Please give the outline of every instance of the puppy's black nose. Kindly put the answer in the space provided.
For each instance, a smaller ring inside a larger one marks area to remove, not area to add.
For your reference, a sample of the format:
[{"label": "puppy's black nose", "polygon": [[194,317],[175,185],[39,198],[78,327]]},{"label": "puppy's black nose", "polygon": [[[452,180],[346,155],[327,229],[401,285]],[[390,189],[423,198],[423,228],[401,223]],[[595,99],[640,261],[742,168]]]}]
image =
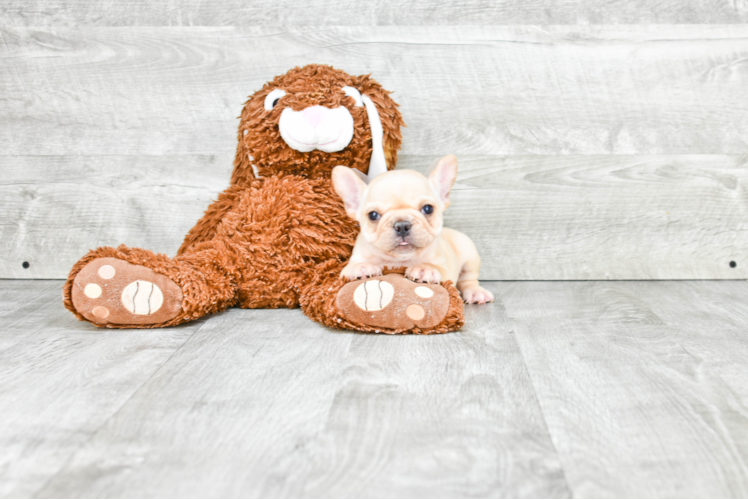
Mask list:
[{"label": "puppy's black nose", "polygon": [[407,236],[412,226],[410,222],[404,221],[400,221],[395,223],[393,227],[395,231],[399,237],[403,237]]}]

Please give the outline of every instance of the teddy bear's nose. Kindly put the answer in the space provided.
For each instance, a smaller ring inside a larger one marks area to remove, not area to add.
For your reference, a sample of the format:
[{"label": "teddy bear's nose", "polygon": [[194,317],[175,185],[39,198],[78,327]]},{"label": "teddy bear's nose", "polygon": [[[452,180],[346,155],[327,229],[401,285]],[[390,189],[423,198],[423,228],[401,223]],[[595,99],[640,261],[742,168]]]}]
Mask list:
[{"label": "teddy bear's nose", "polygon": [[315,128],[324,120],[327,108],[318,105],[314,106],[308,107],[301,112],[306,121],[309,123]]}]

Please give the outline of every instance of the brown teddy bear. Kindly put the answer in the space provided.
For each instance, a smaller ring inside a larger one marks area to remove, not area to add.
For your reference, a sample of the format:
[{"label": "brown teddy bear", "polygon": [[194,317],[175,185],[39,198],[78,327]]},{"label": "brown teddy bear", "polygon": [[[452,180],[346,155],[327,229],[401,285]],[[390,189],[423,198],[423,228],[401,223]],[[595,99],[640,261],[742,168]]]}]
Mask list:
[{"label": "brown teddy bear", "polygon": [[[237,152],[230,184],[187,235],[175,258],[124,245],[94,249],[74,265],[64,287],[64,305],[80,319],[108,328],[150,328],[176,325],[236,305],[245,308],[301,307],[310,318],[331,327],[383,333],[436,333],[456,330],[463,325],[462,302],[456,289],[448,282],[441,285],[416,284],[395,273],[348,284],[339,274],[350,256],[359,229],[345,214],[343,203],[332,189],[331,170],[343,164],[371,177],[395,166],[403,122],[397,106],[386,91],[368,75],[355,77],[328,66],[309,65],[276,77],[248,99],[240,118]],[[423,293],[424,285],[434,293]]]}]

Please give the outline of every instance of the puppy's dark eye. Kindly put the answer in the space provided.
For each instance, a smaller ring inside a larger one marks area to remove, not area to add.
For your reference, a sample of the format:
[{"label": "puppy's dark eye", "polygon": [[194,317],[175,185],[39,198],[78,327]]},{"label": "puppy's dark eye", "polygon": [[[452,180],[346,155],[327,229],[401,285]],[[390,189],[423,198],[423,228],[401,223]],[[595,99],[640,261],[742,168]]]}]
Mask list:
[{"label": "puppy's dark eye", "polygon": [[370,212],[369,212],[368,216],[370,220],[375,221],[379,220],[380,219],[380,215],[378,212],[374,211]]},{"label": "puppy's dark eye", "polygon": [[425,214],[425,215],[429,215],[433,213],[433,206],[428,204],[422,207],[421,212]]},{"label": "puppy's dark eye", "polygon": [[280,99],[281,98],[278,98],[274,100],[272,104],[272,107],[275,107],[278,103]]}]

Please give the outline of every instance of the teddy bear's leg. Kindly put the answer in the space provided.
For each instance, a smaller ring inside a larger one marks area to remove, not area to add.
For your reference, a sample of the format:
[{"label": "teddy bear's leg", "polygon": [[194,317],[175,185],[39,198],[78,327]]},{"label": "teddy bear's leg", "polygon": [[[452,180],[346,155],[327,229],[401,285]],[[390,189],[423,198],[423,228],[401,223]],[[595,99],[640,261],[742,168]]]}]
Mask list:
[{"label": "teddy bear's leg", "polygon": [[319,266],[309,281],[310,285],[303,289],[300,299],[302,309],[312,319],[331,327],[370,332],[393,334],[420,334],[443,333],[457,330],[464,325],[463,302],[456,288],[449,282],[438,285],[414,282],[395,272],[365,280],[349,282],[339,277],[342,263],[330,262]]},{"label": "teddy bear's leg", "polygon": [[65,306],[80,319],[111,328],[150,328],[176,325],[226,308],[234,303],[236,295],[235,276],[236,270],[231,259],[232,252],[224,248],[217,248],[222,242],[203,243],[200,250],[174,259],[145,250],[123,246],[116,248],[104,247],[91,251],[74,266],[63,289]]}]

